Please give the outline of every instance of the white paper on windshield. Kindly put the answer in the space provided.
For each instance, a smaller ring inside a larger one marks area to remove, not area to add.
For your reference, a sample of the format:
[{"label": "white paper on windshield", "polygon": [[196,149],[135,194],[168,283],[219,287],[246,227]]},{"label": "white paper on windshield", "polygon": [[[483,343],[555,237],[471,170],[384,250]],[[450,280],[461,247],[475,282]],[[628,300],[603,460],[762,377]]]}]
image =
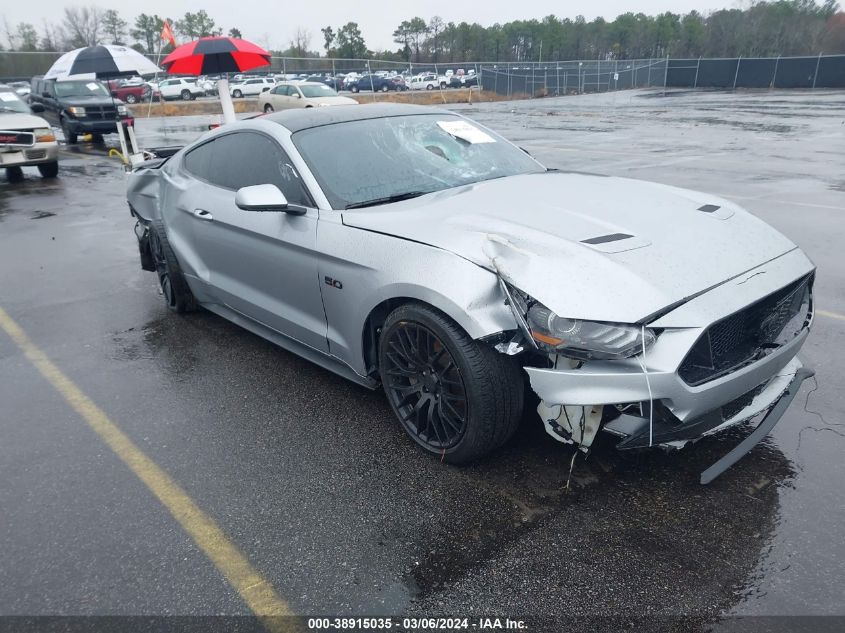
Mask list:
[{"label": "white paper on windshield", "polygon": [[472,144],[491,143],[496,142],[494,138],[467,121],[460,120],[454,121],[438,121],[437,125],[446,132],[454,137]]},{"label": "white paper on windshield", "polygon": [[7,102],[15,101],[19,100],[15,94],[6,92],[0,92],[0,100]]},{"label": "white paper on windshield", "polygon": [[94,91],[98,89],[100,85],[94,82],[91,82],[85,85],[90,90]]}]

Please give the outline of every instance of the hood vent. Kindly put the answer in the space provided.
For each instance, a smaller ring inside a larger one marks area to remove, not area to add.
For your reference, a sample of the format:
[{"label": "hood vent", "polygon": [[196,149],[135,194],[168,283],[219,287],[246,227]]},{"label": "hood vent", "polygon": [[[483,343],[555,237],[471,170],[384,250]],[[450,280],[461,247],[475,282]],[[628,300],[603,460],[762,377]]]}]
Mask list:
[{"label": "hood vent", "polygon": [[604,235],[582,240],[580,241],[585,244],[596,245],[628,239],[633,237],[632,235],[621,233],[615,233],[613,234]]},{"label": "hood vent", "polygon": [[707,213],[712,213],[719,210],[721,207],[717,205],[710,204],[706,204],[698,208],[698,212],[699,211]]}]

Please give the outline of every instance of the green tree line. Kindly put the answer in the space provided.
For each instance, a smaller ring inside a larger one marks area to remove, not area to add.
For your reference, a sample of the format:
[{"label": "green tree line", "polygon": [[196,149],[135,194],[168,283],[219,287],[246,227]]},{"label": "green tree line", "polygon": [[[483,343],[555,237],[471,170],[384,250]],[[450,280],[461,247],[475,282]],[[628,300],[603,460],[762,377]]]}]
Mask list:
[{"label": "green tree line", "polygon": [[[418,16],[402,21],[391,34],[398,48],[391,50],[370,50],[357,23],[322,27],[322,52],[310,50],[311,33],[299,27],[286,49],[273,51],[278,55],[301,57],[374,58],[423,63],[474,61],[512,62],[581,59],[624,59],[658,57],[713,57],[803,55],[823,53],[845,53],[845,15],[835,0],[777,0],[755,1],[745,8],[722,9],[705,14],[695,11],[684,14],[667,12],[656,15],[627,12],[610,21],[600,17],[587,21],[582,15],[573,19],[554,16],[484,26],[476,23],[446,21],[437,15],[427,20]],[[5,41],[0,46],[19,51],[60,51],[101,43],[126,44],[146,53],[158,52],[164,17],[142,13],[127,21],[115,9],[102,10],[95,6],[66,6],[59,22],[37,25],[26,23],[11,25],[3,18]],[[225,34],[241,38],[241,32],[236,26],[224,31],[204,9],[168,20],[182,42],[204,36]],[[256,41],[269,49],[269,42]]]}]

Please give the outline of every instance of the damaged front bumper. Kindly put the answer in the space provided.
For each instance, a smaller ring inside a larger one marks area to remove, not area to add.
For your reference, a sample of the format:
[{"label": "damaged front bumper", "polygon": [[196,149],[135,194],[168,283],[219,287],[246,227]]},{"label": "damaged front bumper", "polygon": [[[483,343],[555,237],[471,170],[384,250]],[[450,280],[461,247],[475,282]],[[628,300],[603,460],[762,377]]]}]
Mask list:
[{"label": "damaged front bumper", "polygon": [[[550,356],[551,367],[526,367],[532,388],[541,400],[538,410],[548,433],[560,441],[574,444],[587,451],[599,429],[620,437],[619,450],[656,446],[676,448],[765,414],[765,418],[749,438],[701,477],[706,484],[747,452],[777,423],[803,381],[814,373],[804,368],[796,356],[809,333],[813,318],[811,274],[783,286],[783,279],[771,274],[753,291],[740,285],[712,291],[649,324],[662,332],[646,354],[614,361],[572,361],[559,356]],[[702,377],[701,369],[707,365],[699,356],[703,343],[711,355],[711,373]],[[747,347],[749,339],[742,336],[759,336],[755,347]],[[767,323],[777,335],[765,338]],[[731,365],[718,365],[714,359],[727,359]]]},{"label": "damaged front bumper", "polygon": [[[814,371],[803,367],[800,361],[793,357],[772,376],[746,393],[700,416],[683,421],[674,416],[660,400],[649,400],[648,396],[635,405],[626,405],[628,411],[633,406],[633,412],[624,412],[602,424],[602,405],[571,406],[549,406],[543,394],[550,397],[555,391],[544,391],[544,387],[549,387],[550,370],[527,368],[532,386],[543,399],[538,409],[549,433],[557,439],[588,446],[599,429],[622,438],[616,448],[625,449],[659,446],[666,448],[679,448],[688,443],[750,420],[764,413],[765,415],[753,432],[735,448],[700,475],[702,484],[709,483],[735,463],[765,437],[780,419],[792,401],[804,380],[814,375]],[[742,389],[756,372],[751,372],[734,385]],[[576,424],[569,426],[570,420],[576,420]]]}]

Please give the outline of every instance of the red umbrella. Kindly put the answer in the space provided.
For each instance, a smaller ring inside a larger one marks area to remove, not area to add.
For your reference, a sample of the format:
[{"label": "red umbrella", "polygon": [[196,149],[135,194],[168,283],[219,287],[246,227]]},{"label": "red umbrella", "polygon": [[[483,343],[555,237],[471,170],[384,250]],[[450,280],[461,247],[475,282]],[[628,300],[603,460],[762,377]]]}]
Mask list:
[{"label": "red umbrella", "polygon": [[239,72],[270,64],[270,53],[254,44],[244,40],[228,37],[205,37],[177,47],[162,61],[162,65],[170,74],[189,74],[194,75]]},{"label": "red umbrella", "polygon": [[[270,53],[248,41],[229,37],[205,37],[177,47],[163,60],[162,65],[169,74],[188,74],[192,75],[240,72],[270,64]],[[224,116],[225,123],[234,122],[235,116],[227,79],[220,79],[217,85]]]}]

